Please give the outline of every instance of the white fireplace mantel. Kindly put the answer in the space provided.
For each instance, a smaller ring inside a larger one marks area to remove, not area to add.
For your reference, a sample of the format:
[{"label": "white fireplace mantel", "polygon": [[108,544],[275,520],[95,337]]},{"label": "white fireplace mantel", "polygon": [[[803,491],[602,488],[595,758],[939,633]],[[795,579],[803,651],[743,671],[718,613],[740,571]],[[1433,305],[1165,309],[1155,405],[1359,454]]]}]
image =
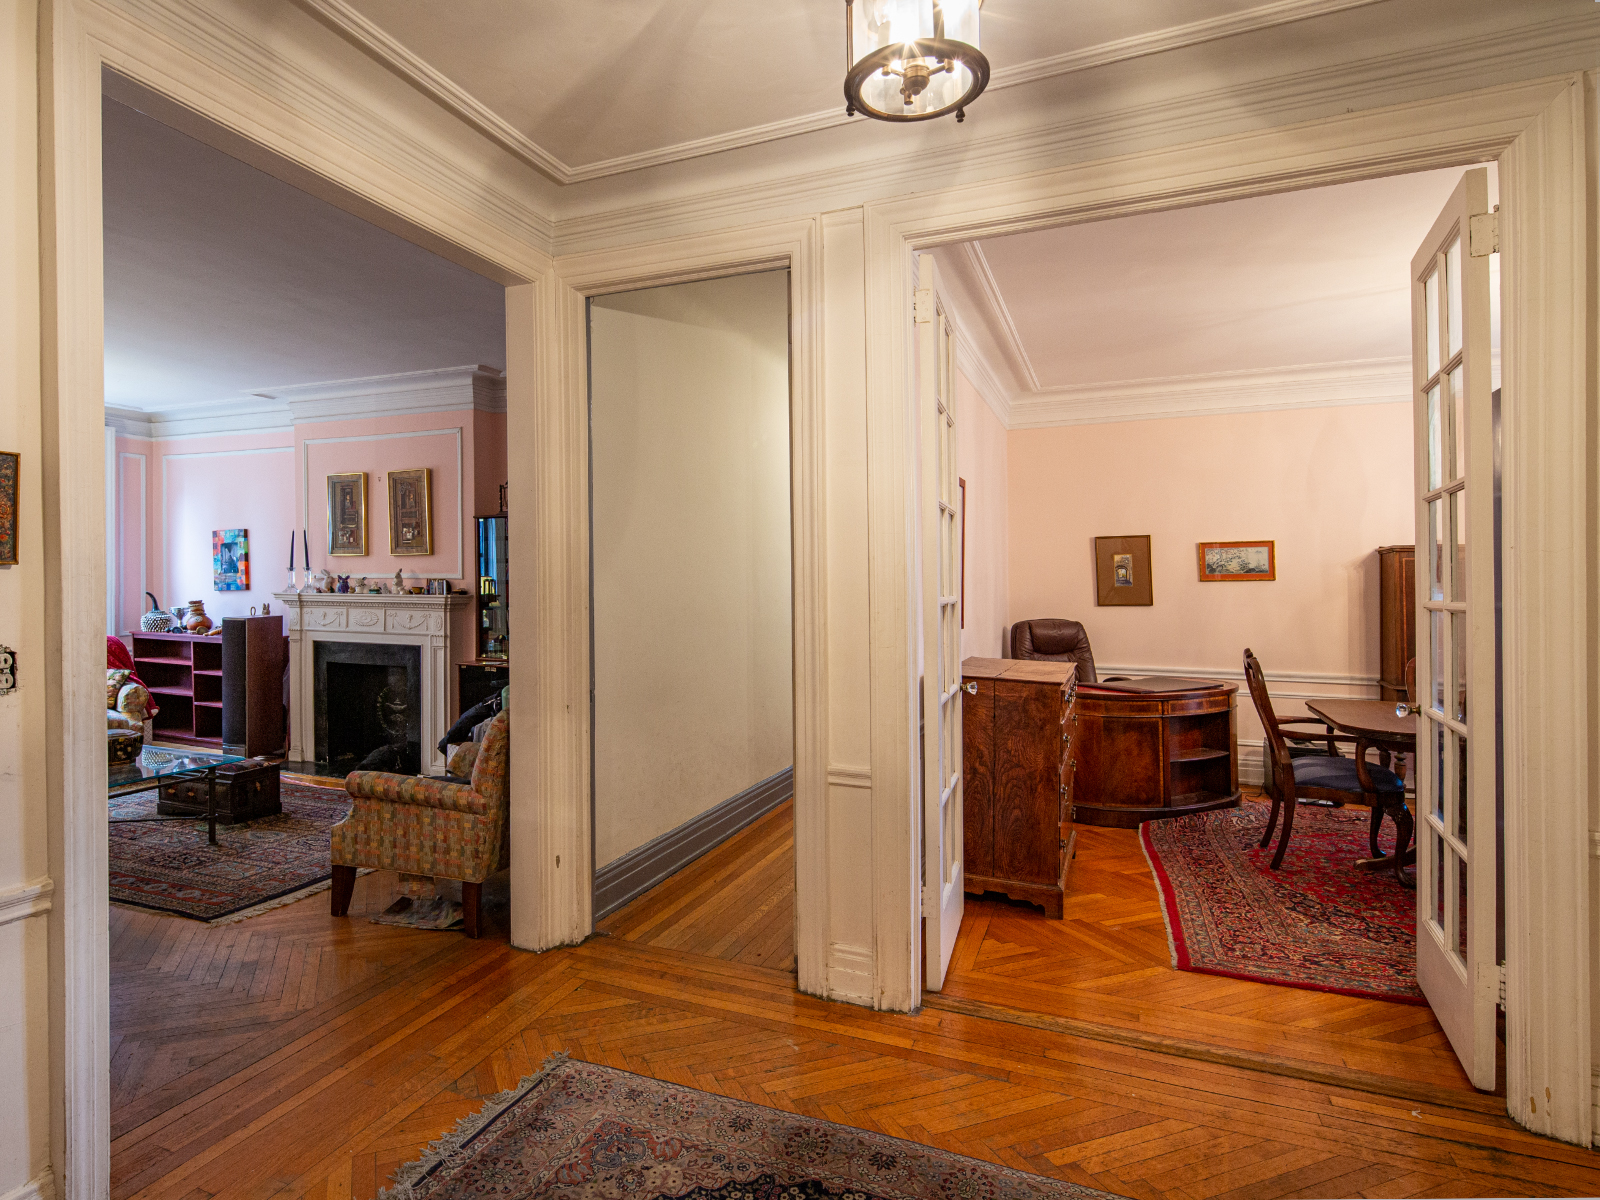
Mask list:
[{"label": "white fireplace mantel", "polygon": [[317,593],[279,593],[274,596],[284,611],[290,646],[290,759],[305,762],[314,761],[316,748],[314,655],[316,641],[420,646],[422,766],[425,772],[443,772],[447,763],[436,747],[452,722],[457,704],[456,672],[452,668],[458,656],[470,656],[475,646],[471,624],[473,598],[469,595],[392,595]]}]

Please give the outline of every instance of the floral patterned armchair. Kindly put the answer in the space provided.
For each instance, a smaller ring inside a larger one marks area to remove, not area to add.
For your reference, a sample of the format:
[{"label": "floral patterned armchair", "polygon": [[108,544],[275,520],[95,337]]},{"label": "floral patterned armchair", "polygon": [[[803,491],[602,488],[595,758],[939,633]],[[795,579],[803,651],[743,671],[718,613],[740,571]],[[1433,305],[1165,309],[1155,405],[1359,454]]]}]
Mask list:
[{"label": "floral patterned armchair", "polygon": [[332,914],[347,915],[358,868],[365,867],[461,881],[466,936],[476,938],[480,932],[481,882],[508,863],[507,826],[509,711],[502,711],[493,721],[471,767],[471,785],[435,779],[377,772],[354,771],[346,778],[346,791],[356,800],[349,817],[332,828]]}]

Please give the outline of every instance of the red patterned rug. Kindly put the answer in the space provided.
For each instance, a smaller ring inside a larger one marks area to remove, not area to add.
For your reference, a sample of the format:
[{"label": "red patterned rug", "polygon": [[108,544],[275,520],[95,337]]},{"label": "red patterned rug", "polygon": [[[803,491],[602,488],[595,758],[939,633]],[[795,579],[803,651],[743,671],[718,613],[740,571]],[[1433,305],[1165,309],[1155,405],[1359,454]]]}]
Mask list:
[{"label": "red patterned rug", "polygon": [[[1358,869],[1354,861],[1367,856],[1368,809],[1299,807],[1289,848],[1279,872],[1268,869],[1273,849],[1257,846],[1270,812],[1269,803],[1249,802],[1238,808],[1143,824],[1139,834],[1161,895],[1175,965],[1178,969],[1391,1001],[1425,1004],[1415,978],[1415,893],[1399,884],[1390,872]],[[1393,824],[1385,820],[1380,845],[1392,849]]]},{"label": "red patterned rug", "polygon": [[[281,780],[282,814],[217,829],[218,846],[208,845],[205,820],[110,825],[110,897],[113,902],[172,913],[210,923],[234,922],[328,888],[331,875],[329,830],[349,812],[350,799],[343,789]],[[110,817],[156,816],[156,792],[152,790],[111,799]]]},{"label": "red patterned rug", "polygon": [[432,1146],[422,1160],[402,1168],[379,1200],[520,1200],[537,1196],[541,1200],[804,1200],[1107,1200],[1110,1194],[881,1135],[558,1056]]}]

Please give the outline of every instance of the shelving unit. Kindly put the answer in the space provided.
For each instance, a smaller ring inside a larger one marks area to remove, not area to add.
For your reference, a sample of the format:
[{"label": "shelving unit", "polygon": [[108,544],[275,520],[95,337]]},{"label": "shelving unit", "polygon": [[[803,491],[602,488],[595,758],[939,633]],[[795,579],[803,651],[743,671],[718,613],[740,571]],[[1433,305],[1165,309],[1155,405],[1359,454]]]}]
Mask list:
[{"label": "shelving unit", "polygon": [[122,636],[134,660],[137,672],[161,709],[153,719],[154,735],[159,739],[222,747],[222,650],[221,637],[186,633],[131,632]]}]

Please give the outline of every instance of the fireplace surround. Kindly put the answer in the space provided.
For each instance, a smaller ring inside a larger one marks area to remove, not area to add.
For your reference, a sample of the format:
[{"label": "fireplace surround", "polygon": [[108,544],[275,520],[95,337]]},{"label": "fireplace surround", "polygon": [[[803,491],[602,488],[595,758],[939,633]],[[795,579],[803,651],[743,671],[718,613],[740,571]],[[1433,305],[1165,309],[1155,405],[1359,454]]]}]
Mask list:
[{"label": "fireplace surround", "polygon": [[[416,739],[420,772],[443,773],[446,763],[436,746],[456,714],[456,659],[473,654],[472,596],[416,596],[278,593],[274,599],[282,605],[290,646],[290,759],[302,761],[327,761],[329,723],[338,724],[339,708],[328,709],[327,665],[340,662],[387,672],[380,686],[396,687],[402,675],[411,686],[404,659],[416,653],[414,712],[405,717],[407,744]],[[366,727],[369,738],[376,735],[371,725],[377,714],[363,711],[350,724]],[[322,667],[319,672],[319,642],[358,649],[340,650],[325,645],[321,652]],[[387,714],[391,726],[401,720],[393,707]],[[356,679],[357,695],[365,685]],[[402,740],[391,733],[389,743]],[[342,733],[332,740],[343,743]]]}]

